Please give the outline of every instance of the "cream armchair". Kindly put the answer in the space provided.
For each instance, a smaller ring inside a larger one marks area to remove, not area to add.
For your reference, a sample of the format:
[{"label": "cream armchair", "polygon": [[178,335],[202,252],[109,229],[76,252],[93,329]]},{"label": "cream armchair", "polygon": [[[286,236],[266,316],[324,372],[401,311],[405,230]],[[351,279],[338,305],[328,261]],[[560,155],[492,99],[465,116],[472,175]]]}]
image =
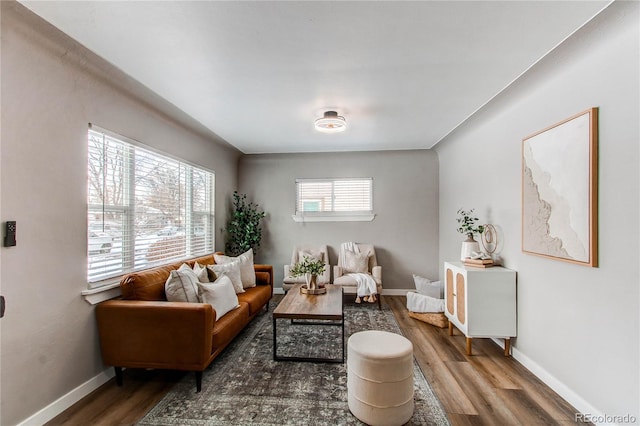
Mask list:
[{"label": "cream armchair", "polygon": [[347,274],[354,272],[362,272],[371,275],[375,280],[378,293],[377,298],[379,307],[381,310],[382,276],[382,267],[378,265],[375,250],[373,244],[364,244],[358,243],[357,246],[360,253],[369,253],[366,271],[351,271],[347,269],[343,263],[345,258],[344,253],[344,244],[341,246],[338,258],[338,265],[334,267],[334,279],[333,284],[342,286],[345,294],[352,294],[357,295],[357,283],[355,279]]},{"label": "cream armchair", "polygon": [[292,288],[296,284],[302,284],[306,282],[304,276],[294,277],[290,276],[290,271],[293,266],[300,261],[302,261],[304,255],[320,258],[325,263],[325,270],[323,274],[317,277],[317,284],[326,284],[330,283],[330,279],[331,269],[329,263],[328,249],[326,245],[315,246],[309,245],[298,245],[293,248],[290,264],[284,266],[284,271],[283,288],[285,292]]}]

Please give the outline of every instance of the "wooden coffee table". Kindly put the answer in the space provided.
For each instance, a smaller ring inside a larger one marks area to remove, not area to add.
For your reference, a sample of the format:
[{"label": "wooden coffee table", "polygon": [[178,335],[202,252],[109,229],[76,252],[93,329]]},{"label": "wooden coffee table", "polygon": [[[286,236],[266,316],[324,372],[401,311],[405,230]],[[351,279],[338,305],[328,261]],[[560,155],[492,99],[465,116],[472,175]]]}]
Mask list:
[{"label": "wooden coffee table", "polygon": [[[327,294],[317,295],[300,294],[300,283],[291,288],[273,312],[273,359],[276,361],[321,362],[344,363],[345,354],[344,331],[343,292],[341,286],[326,284]],[[292,324],[331,326],[340,326],[342,330],[342,358],[329,358],[282,356],[277,355],[277,319],[290,319]],[[312,320],[297,323],[293,320]]]}]

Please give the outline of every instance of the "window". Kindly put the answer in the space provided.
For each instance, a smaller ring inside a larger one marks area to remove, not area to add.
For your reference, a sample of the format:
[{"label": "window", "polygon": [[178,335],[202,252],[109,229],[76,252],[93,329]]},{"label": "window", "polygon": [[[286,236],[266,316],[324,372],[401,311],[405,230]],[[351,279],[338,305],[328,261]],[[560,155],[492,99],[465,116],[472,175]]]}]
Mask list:
[{"label": "window", "polygon": [[90,288],[99,287],[101,281],[133,271],[213,252],[214,218],[214,173],[150,151],[122,137],[92,126],[88,133],[88,279]]},{"label": "window", "polygon": [[372,204],[372,178],[361,178],[357,179],[296,179],[296,214],[292,217],[297,221],[336,221],[373,220],[374,216]]}]

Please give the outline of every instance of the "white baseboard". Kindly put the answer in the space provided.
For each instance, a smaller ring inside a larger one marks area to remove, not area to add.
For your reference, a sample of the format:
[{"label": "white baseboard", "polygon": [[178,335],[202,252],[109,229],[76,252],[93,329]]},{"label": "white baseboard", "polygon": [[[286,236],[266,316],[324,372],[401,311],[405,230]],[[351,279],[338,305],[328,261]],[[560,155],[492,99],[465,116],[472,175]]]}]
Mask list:
[{"label": "white baseboard", "polygon": [[273,294],[285,294],[284,290],[282,289],[284,288],[278,287],[273,289]]},{"label": "white baseboard", "polygon": [[405,296],[409,292],[415,292],[416,290],[415,288],[409,289],[387,289],[383,288],[381,295],[396,296]]},{"label": "white baseboard", "polygon": [[24,426],[43,425],[92,392],[97,389],[112,378],[115,374],[113,367],[105,370],[69,392],[31,416],[17,425]]},{"label": "white baseboard", "polygon": [[[515,359],[526,368],[534,375],[557,393],[576,409],[577,413],[587,414],[591,415],[591,421],[595,424],[603,424],[611,425],[611,423],[598,423],[593,420],[599,418],[604,418],[603,414],[575,392],[538,364],[512,345],[511,350],[513,358]],[[504,349],[504,339],[491,338],[497,345]]]}]

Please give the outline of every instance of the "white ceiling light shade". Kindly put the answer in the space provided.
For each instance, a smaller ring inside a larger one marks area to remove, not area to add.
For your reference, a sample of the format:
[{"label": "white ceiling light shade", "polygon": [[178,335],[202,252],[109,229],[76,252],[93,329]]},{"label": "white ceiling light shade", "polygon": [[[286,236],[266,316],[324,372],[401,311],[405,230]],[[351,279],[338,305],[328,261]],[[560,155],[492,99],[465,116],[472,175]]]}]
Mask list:
[{"label": "white ceiling light shade", "polygon": [[344,117],[338,115],[336,111],[326,111],[323,117],[316,120],[315,123],[315,129],[321,132],[326,133],[337,133],[346,130],[346,121]]}]

